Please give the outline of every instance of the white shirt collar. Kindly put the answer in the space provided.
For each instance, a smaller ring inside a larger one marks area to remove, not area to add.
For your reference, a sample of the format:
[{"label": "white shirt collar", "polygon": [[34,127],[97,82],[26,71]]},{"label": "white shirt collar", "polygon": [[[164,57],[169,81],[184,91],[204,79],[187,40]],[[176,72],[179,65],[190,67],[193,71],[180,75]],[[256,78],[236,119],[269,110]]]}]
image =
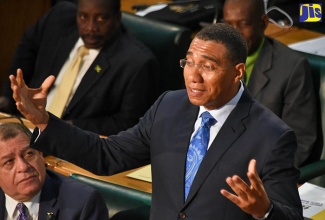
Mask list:
[{"label": "white shirt collar", "polygon": [[[80,47],[85,45],[82,39],[80,38],[79,38],[74,47],[72,50],[73,52],[70,53],[70,58],[72,61],[75,56],[77,52],[77,49]],[[87,56],[96,57],[100,51],[101,49],[101,48],[99,49],[89,49],[89,55],[86,55],[85,58],[87,58]]]},{"label": "white shirt collar", "polygon": [[[23,202],[28,209],[30,215],[33,216],[38,216],[39,208],[40,197],[41,191],[39,193],[35,195],[32,199],[26,202]],[[14,215],[18,215],[19,214],[15,213],[16,209],[16,207],[19,202],[15,200],[6,194],[5,193],[6,200],[5,205],[7,212],[7,214],[10,219],[14,219]]]},{"label": "white shirt collar", "polygon": [[201,106],[199,111],[198,118],[200,117],[203,112],[207,111],[217,120],[218,124],[224,124],[225,121],[233,109],[234,109],[243,93],[244,89],[243,83],[241,81],[241,85],[239,90],[235,96],[227,103],[223,106],[217,109],[209,110],[205,109],[205,107]]}]

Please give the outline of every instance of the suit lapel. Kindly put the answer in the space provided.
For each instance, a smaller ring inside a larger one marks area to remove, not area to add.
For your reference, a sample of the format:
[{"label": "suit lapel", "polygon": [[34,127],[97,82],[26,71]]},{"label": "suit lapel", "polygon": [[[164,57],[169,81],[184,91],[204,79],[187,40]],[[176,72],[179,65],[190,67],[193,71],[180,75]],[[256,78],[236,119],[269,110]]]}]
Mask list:
[{"label": "suit lapel", "polygon": [[180,112],[187,112],[181,118],[180,116],[179,124],[174,124],[173,126],[179,129],[177,133],[178,139],[176,146],[180,148],[176,151],[178,152],[176,159],[177,163],[174,163],[175,166],[173,168],[175,174],[174,178],[176,183],[181,183],[173,185],[175,195],[183,195],[181,196],[177,196],[178,201],[177,202],[181,207],[184,203],[184,196],[185,172],[186,172],[185,168],[187,153],[190,141],[191,135],[193,133],[195,121],[196,121],[198,112],[200,107],[192,105],[189,101],[189,105],[185,106],[185,108]]},{"label": "suit lapel", "polygon": [[5,216],[5,209],[6,211],[5,204],[5,197],[4,193],[0,187],[0,220],[4,220]]},{"label": "suit lapel", "polygon": [[265,87],[269,80],[268,72],[272,67],[272,63],[273,49],[271,44],[267,38],[265,38],[264,44],[256,61],[253,68],[252,73],[247,86],[248,90],[249,90],[253,97],[256,97],[259,92]]},{"label": "suit lapel", "polygon": [[65,112],[69,112],[87,93],[91,88],[95,86],[96,82],[102,77],[103,77],[103,74],[109,74],[107,70],[109,66],[107,55],[105,52],[100,52],[97,57],[84,76],[81,81],[67,108]]},{"label": "suit lapel", "polygon": [[[50,220],[53,219],[57,219],[54,217],[58,215],[58,209],[57,204],[58,206],[57,199],[57,194],[58,194],[56,185],[55,184],[47,174],[47,176],[44,185],[42,189],[40,200],[39,213],[39,219],[46,219]],[[49,216],[48,218],[46,217]]]},{"label": "suit lapel", "polygon": [[192,199],[205,181],[211,172],[218,163],[220,159],[245,131],[245,127],[242,121],[244,118],[248,117],[250,107],[252,103],[252,100],[250,96],[247,92],[245,87],[245,90],[242,96],[237,105],[228,117],[221,129],[211,145],[202,162],[196,175],[192,185],[187,199],[185,205]]},{"label": "suit lapel", "polygon": [[[123,34],[121,30],[116,33],[116,34],[112,39],[112,40],[105,45],[104,46],[92,64],[89,68],[84,76],[81,81],[65,112],[69,112],[84,96],[91,88],[95,86],[96,82],[106,74],[111,74],[107,71],[110,67],[110,58],[116,53],[114,52],[120,48],[118,48],[119,44],[119,41]],[[108,78],[111,79],[112,77]]]},{"label": "suit lapel", "polygon": [[69,29],[67,34],[62,36],[58,41],[58,43],[54,45],[49,46],[49,50],[51,51],[42,57],[41,57],[39,62],[41,62],[38,69],[35,72],[35,76],[32,80],[30,86],[35,87],[39,87],[48,76],[51,75],[57,76],[59,74],[60,70],[69,56],[71,50],[77,41],[79,36],[77,30],[71,29]]},{"label": "suit lapel", "polygon": [[69,55],[72,49],[75,45],[79,37],[78,30],[74,28],[68,30],[68,34],[63,36],[59,41],[56,48],[54,59],[51,70],[53,71],[50,73],[56,76],[57,76],[63,66]]}]

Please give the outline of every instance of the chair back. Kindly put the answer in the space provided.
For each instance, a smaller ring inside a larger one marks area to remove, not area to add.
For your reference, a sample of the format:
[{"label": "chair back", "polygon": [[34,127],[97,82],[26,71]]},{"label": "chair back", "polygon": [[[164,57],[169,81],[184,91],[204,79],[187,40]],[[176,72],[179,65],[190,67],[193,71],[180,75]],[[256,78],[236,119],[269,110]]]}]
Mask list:
[{"label": "chair back", "polygon": [[108,215],[110,220],[128,220],[132,219],[143,220],[149,220],[150,213],[151,199],[151,194],[130,188],[115,184],[96,179],[78,174],[71,174],[69,177],[76,180],[88,185],[94,188],[100,192],[104,199],[106,203],[108,210]]},{"label": "chair back", "polygon": [[148,47],[156,57],[160,65],[162,77],[161,82],[161,91],[171,90],[175,90],[184,88],[183,71],[179,64],[179,60],[185,57],[191,40],[191,30],[185,27],[170,23],[150,19],[125,12],[122,12],[122,22],[130,34],[132,35]]}]

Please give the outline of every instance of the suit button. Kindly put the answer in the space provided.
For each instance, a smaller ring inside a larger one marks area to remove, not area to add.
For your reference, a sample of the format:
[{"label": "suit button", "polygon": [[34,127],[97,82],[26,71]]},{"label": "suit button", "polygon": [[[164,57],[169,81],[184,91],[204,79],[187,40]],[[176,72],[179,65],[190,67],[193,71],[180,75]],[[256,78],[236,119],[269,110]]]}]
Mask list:
[{"label": "suit button", "polygon": [[179,218],[183,219],[187,218],[186,217],[185,213],[181,212],[180,214],[179,212]]}]

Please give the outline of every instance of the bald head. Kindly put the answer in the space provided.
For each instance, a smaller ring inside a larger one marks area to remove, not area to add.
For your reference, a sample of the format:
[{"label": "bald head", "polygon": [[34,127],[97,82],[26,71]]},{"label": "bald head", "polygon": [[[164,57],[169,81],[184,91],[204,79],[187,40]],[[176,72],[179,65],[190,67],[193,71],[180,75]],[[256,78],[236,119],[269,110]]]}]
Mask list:
[{"label": "bald head", "polygon": [[250,55],[256,51],[260,45],[262,41],[264,36],[264,32],[267,26],[268,22],[268,18],[265,13],[263,0],[226,0],[223,9],[223,15],[224,15],[223,19],[225,23],[230,25],[239,31],[244,37],[247,43],[248,49],[248,55]]},{"label": "bald head", "polygon": [[254,14],[251,15],[254,16],[260,17],[265,14],[264,1],[262,0],[225,0],[224,6],[225,5],[229,3],[230,3],[234,5],[238,5],[241,7],[240,5],[244,5],[248,6],[245,8],[249,9],[250,12]]}]

